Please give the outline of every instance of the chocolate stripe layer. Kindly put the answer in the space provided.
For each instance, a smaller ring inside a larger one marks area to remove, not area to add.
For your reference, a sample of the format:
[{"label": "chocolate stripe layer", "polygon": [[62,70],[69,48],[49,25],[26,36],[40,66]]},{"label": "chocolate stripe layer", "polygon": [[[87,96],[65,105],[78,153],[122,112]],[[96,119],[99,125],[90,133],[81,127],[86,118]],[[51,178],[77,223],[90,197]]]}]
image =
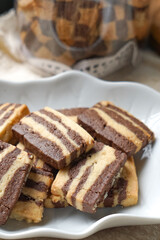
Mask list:
[{"label": "chocolate stripe layer", "polygon": [[1,180],[3,176],[7,173],[8,169],[12,166],[13,163],[16,159],[19,154],[20,154],[21,150],[20,150],[16,148],[17,149],[15,149],[11,152],[5,155],[5,157],[3,157],[0,163],[0,180]]},{"label": "chocolate stripe layer", "polygon": [[30,172],[32,172],[36,174],[43,175],[43,176],[52,177],[53,176],[51,172],[44,171],[43,169],[39,169],[34,167],[32,167]]},{"label": "chocolate stripe layer", "polygon": [[62,119],[58,117],[53,113],[43,109],[39,111],[41,112],[41,113],[47,116],[52,119],[52,120],[57,121],[67,129],[68,131],[67,133],[70,138],[71,136],[71,140],[72,138],[76,143],[77,144],[80,146],[82,145],[83,147],[83,153],[85,148],[86,150],[86,144],[83,138],[75,131],[71,129],[67,126],[60,120]]},{"label": "chocolate stripe layer", "polygon": [[[85,111],[83,114],[78,117],[79,122],[96,140],[101,141],[106,144],[112,146],[113,146],[113,142],[115,147],[124,151],[129,155],[127,156],[134,154],[137,148],[136,145],[125,137],[120,134],[112,128],[109,126],[107,126],[105,121],[100,117],[96,111],[90,109],[89,111]],[[89,127],[88,125],[89,123]]]},{"label": "chocolate stripe layer", "polygon": [[18,200],[19,201],[26,202],[33,201],[36,205],[41,206],[43,205],[43,201],[36,200],[33,198],[29,196],[27,196],[22,193],[21,194]]},{"label": "chocolate stripe layer", "polygon": [[34,189],[41,192],[46,192],[48,190],[48,186],[43,182],[38,181],[40,182],[36,182],[33,180],[28,178],[26,182],[25,187],[33,188]]},{"label": "chocolate stripe layer", "polygon": [[23,202],[30,201],[34,201],[35,199],[29,196],[27,196],[22,193],[21,194],[18,200],[19,201],[25,201]]},{"label": "chocolate stripe layer", "polygon": [[126,193],[127,185],[127,181],[123,178],[119,178],[117,183],[117,187],[115,188],[120,189],[121,189],[119,193],[118,200],[118,204],[122,204],[121,203],[125,198],[126,200]]},{"label": "chocolate stripe layer", "polygon": [[67,116],[76,116],[80,114],[86,110],[88,108],[73,108],[69,109],[64,109],[56,110],[63,114]]},{"label": "chocolate stripe layer", "polygon": [[146,145],[147,143],[147,137],[142,130],[141,130],[135,126],[129,121],[124,118],[116,113],[116,112],[110,110],[105,107],[99,107],[99,109],[108,115],[114,120],[118,123],[122,124],[123,125],[128,129],[134,133],[142,142],[143,140],[143,145]]}]

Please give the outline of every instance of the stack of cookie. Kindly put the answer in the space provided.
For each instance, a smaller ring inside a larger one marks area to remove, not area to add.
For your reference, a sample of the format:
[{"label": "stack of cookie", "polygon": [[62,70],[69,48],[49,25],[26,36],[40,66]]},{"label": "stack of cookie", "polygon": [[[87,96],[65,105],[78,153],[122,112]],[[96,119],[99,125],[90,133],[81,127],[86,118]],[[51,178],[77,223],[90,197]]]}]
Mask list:
[{"label": "stack of cookie", "polygon": [[143,40],[148,34],[150,26],[150,20],[148,16],[150,0],[125,0],[112,1],[110,0],[62,0],[18,0],[17,10],[20,26],[20,32],[21,38],[24,44],[33,56],[41,58],[45,58],[61,62],[69,66],[73,66],[77,61],[88,58],[98,56],[106,56],[115,53],[129,41],[135,39],[139,41]]},{"label": "stack of cookie", "polygon": [[[14,219],[37,223],[41,221],[43,216],[44,207],[54,208],[72,206],[81,211],[91,213],[95,213],[98,207],[113,207],[119,205],[126,207],[136,204],[138,199],[138,184],[133,155],[150,143],[154,142],[154,135],[144,124],[127,112],[109,102],[103,101],[90,108],[86,108],[55,110],[51,108],[47,107],[29,114],[29,110],[25,105],[7,104],[0,105],[0,117],[2,124],[0,131],[0,137],[3,141],[0,142],[0,150],[1,178],[0,187],[1,193],[0,224],[4,224],[9,216]],[[19,142],[16,147],[10,144],[3,142],[7,139],[3,137],[10,133],[10,138],[6,141]],[[16,115],[16,108],[26,110],[21,114]]]}]

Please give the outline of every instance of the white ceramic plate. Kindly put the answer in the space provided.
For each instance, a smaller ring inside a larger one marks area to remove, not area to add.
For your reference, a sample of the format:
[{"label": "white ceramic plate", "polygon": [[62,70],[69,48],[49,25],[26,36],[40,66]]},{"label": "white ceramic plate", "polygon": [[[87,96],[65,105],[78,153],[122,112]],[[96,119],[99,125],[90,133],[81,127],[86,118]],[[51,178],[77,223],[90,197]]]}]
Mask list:
[{"label": "white ceramic plate", "polygon": [[69,207],[65,209],[50,209],[45,211],[43,221],[39,224],[27,224],[24,222],[20,222],[13,220],[9,220],[6,225],[0,227],[0,238],[14,239],[34,237],[54,237],[74,239],[84,238],[102,229],[111,227],[129,225],[147,224],[160,223],[160,189],[159,185],[160,181],[160,135],[159,131],[160,121],[160,94],[150,88],[140,84],[124,82],[110,82],[102,81],[80,72],[72,71],[57,76],[37,81],[25,82],[19,83],[15,81],[13,82],[0,81],[0,102],[10,102],[25,103],[30,107],[31,111],[39,109],[47,105],[56,108],[66,108],[84,106],[91,106],[97,102],[103,100],[109,100],[124,108],[146,123],[154,132],[156,137],[156,141],[152,149],[148,149],[146,154],[140,154],[136,160],[137,171],[139,180],[139,200],[138,205],[124,209],[119,207],[115,208],[102,209],[98,210],[96,214],[86,214]]}]

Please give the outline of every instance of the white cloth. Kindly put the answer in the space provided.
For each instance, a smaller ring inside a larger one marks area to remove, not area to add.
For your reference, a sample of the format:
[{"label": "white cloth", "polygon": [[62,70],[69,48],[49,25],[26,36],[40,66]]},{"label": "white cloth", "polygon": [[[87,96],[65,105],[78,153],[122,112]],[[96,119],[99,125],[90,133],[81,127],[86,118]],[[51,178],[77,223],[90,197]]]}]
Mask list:
[{"label": "white cloth", "polygon": [[0,79],[4,79],[9,80],[15,79],[21,81],[22,79],[25,80],[31,80],[38,79],[43,76],[48,76],[47,72],[44,75],[39,71],[35,68],[34,68],[29,64],[27,62],[21,50],[21,43],[19,38],[18,29],[17,19],[16,18],[15,11],[12,9],[11,11],[4,15],[0,15]]}]

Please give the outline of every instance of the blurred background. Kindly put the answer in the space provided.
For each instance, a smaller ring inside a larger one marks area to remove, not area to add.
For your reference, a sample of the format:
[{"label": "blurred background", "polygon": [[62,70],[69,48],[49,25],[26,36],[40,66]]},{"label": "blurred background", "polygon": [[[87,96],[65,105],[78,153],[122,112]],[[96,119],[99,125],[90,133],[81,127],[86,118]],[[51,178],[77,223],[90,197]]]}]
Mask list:
[{"label": "blurred background", "polygon": [[1,0],[0,3],[0,14],[1,14],[7,11],[11,8],[13,8],[14,4],[14,0]]}]

